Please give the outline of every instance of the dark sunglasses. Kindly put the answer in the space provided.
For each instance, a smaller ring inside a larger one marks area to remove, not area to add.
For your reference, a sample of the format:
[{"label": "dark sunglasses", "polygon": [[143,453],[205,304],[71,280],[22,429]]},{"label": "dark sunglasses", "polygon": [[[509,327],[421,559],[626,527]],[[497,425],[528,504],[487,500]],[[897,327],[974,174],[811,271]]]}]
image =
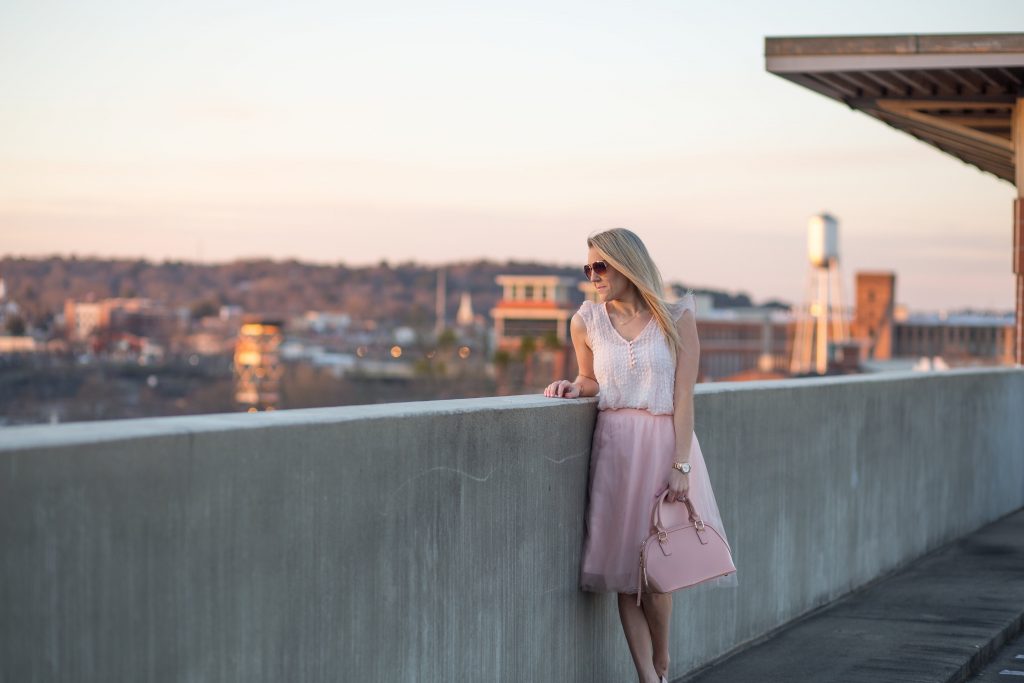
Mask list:
[{"label": "dark sunglasses", "polygon": [[590,279],[592,272],[600,276],[602,276],[606,274],[608,267],[607,262],[600,260],[595,262],[592,264],[583,265],[583,270],[587,279]]}]

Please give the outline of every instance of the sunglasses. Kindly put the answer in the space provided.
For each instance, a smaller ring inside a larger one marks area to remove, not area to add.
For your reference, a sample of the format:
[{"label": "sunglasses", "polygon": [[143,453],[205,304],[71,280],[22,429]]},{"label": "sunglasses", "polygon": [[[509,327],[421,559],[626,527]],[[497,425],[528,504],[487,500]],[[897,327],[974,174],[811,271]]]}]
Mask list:
[{"label": "sunglasses", "polygon": [[592,264],[583,265],[583,270],[587,279],[590,279],[592,273],[596,273],[597,275],[602,276],[606,274],[608,267],[607,262],[600,260],[595,262]]}]

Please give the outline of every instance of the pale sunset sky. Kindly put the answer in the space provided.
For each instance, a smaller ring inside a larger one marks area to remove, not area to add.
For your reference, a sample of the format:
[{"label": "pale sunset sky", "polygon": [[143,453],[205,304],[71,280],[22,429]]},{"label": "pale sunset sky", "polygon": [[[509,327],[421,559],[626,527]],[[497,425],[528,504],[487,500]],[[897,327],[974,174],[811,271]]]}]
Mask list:
[{"label": "pale sunset sky", "polygon": [[840,219],[841,264],[848,301],[856,270],[896,270],[898,301],[920,311],[970,306],[1013,309],[1013,278],[1010,268],[1012,186],[867,117],[764,71],[764,36],[1024,31],[1024,3],[1018,0],[654,2],[194,2],[9,0],[0,9],[0,255],[66,255],[219,261],[264,256],[353,265],[412,260],[428,264],[480,258],[583,264],[587,233],[622,224],[642,235],[668,280],[796,301],[803,295],[807,218],[824,209]]}]

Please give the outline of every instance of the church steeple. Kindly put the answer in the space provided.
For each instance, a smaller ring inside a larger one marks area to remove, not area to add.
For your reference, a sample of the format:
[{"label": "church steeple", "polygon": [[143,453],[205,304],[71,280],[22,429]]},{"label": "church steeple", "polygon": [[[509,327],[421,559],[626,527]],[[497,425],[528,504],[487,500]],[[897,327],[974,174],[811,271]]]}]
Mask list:
[{"label": "church steeple", "polygon": [[456,322],[458,326],[467,327],[473,324],[474,320],[474,314],[470,294],[464,291],[461,296],[460,302],[456,316]]}]

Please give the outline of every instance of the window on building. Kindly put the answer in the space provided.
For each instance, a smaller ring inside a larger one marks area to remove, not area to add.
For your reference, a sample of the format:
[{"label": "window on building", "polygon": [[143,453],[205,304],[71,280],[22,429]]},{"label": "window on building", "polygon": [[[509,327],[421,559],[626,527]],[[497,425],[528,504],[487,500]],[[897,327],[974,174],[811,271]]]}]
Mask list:
[{"label": "window on building", "polygon": [[524,285],[524,298],[527,300],[534,300],[534,285]]},{"label": "window on building", "polygon": [[555,320],[513,319],[509,318],[504,320],[504,328],[503,332],[505,337],[521,337],[530,336],[540,339],[552,332],[557,334],[559,326],[559,321]]}]

